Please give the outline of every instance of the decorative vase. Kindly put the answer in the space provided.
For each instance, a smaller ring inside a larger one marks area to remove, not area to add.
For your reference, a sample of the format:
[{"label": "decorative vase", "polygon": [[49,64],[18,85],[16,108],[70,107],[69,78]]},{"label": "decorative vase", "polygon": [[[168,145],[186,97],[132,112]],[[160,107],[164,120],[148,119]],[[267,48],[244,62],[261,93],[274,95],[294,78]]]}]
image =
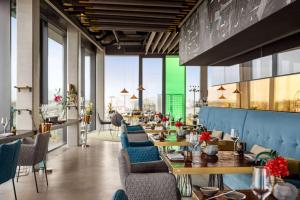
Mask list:
[{"label": "decorative vase", "polygon": [[91,115],[83,115],[83,122],[87,124],[89,124],[91,120]]},{"label": "decorative vase", "polygon": [[53,124],[49,123],[41,123],[39,126],[39,132],[42,133],[46,133],[50,131],[51,129],[51,125]]},{"label": "decorative vase", "polygon": [[183,131],[182,127],[178,127],[176,128],[177,130],[177,134],[178,138],[184,138],[185,134],[184,129]]}]

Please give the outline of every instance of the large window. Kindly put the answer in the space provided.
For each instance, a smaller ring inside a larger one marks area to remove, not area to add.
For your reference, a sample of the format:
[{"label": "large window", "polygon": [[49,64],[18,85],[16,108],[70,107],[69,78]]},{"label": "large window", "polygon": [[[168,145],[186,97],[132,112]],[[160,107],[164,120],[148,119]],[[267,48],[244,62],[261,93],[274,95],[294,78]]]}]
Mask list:
[{"label": "large window", "polygon": [[[215,86],[209,87],[208,90],[208,102],[209,106],[224,107],[237,107],[237,101],[240,94],[237,94],[233,92],[237,89],[237,85],[239,84],[232,83],[234,84],[230,84]],[[220,90],[220,87],[224,88],[224,90]]]},{"label": "large window", "polygon": [[[15,9],[12,13],[11,22],[11,106],[12,108],[16,108],[16,102],[17,90],[13,87],[17,86],[17,56],[16,52],[17,48],[17,22],[15,16]],[[14,123],[11,123],[11,126],[15,126],[16,120],[15,121],[16,115],[15,117],[16,113],[15,112],[11,112],[11,121]]]},{"label": "large window", "polygon": [[209,66],[208,69],[208,86],[210,86],[222,84],[232,83],[240,81],[240,74],[239,65],[233,65],[231,66],[225,66],[227,67],[221,66]]},{"label": "large window", "polygon": [[162,112],[162,68],[163,62],[162,58],[143,58],[143,86],[145,89],[143,92],[143,110],[146,111],[151,111]]},{"label": "large window", "polygon": [[250,81],[250,108],[252,109],[263,110],[267,110],[269,109],[270,93],[269,95],[270,83],[270,79],[262,79],[260,80]]},{"label": "large window", "polygon": [[[139,68],[139,56],[105,56],[105,110],[107,115],[110,109],[112,109],[121,112],[129,111],[133,108],[137,106],[138,101],[131,101],[130,98],[133,95],[138,96],[138,89],[137,91],[138,86]],[[125,88],[128,93],[120,93]]]},{"label": "large window", "polygon": [[84,99],[85,97],[85,102],[88,103],[91,101],[91,56],[87,54],[85,56],[85,63],[84,67],[85,71],[84,73],[85,77],[84,79],[85,81],[85,85],[84,83],[85,88],[84,90],[85,94]]},{"label": "large window", "polygon": [[299,89],[300,83],[300,74],[296,74],[298,75],[293,75],[280,77],[276,77],[275,80],[275,110],[277,111],[296,112],[300,112],[300,87]]},{"label": "large window", "polygon": [[271,77],[272,75],[272,56],[267,56],[265,57],[261,57],[263,58],[256,59],[252,61],[252,79],[258,79],[267,77]]},{"label": "large window", "polygon": [[[48,117],[54,117],[52,116],[62,117],[63,113],[62,106],[57,104],[54,100],[54,95],[57,94],[64,95],[64,54],[63,37],[49,28],[48,31],[49,38],[48,39]],[[51,132],[52,137],[50,139],[49,146],[49,150],[52,150],[64,144],[63,137],[63,129],[59,129]]]},{"label": "large window", "polygon": [[186,120],[187,124],[192,124],[193,116],[193,115],[198,114],[199,110],[200,109],[196,108],[196,102],[199,101],[200,95],[200,91],[199,93],[200,87],[200,67],[198,66],[187,66],[186,69]]},{"label": "large window", "polygon": [[296,73],[300,72],[300,49],[295,50],[290,51],[286,52],[280,53],[278,55],[278,71],[277,69],[278,75],[282,75],[287,74]]},{"label": "large window", "polygon": [[186,92],[185,89],[186,89],[185,80],[186,75],[185,72],[185,67],[179,65],[179,58],[175,56],[167,56],[166,59],[166,113],[171,115],[176,120],[177,120],[181,117],[184,121],[185,119],[186,113],[185,106],[186,108],[185,99]]}]

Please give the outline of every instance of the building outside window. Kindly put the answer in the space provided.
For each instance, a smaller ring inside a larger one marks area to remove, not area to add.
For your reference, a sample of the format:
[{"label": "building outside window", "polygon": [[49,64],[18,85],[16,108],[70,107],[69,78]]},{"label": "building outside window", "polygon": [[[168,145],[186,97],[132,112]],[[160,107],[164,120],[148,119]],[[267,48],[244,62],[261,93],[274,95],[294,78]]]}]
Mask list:
[{"label": "building outside window", "polygon": [[84,73],[85,79],[84,77],[85,82],[84,86],[85,86],[84,92],[85,96],[84,95],[85,101],[86,104],[90,102],[91,100],[91,56],[89,55],[85,55],[85,63],[84,68],[85,72]]},{"label": "building outside window", "polygon": [[262,78],[271,77],[272,75],[272,56],[267,56],[265,57],[261,57],[263,58],[256,59],[252,61],[252,79],[258,79]]},{"label": "building outside window", "polygon": [[278,67],[277,71],[278,75],[283,75],[287,74],[296,73],[300,72],[300,49],[295,49],[297,50],[293,50],[281,53],[278,54]]},{"label": "building outside window", "polygon": [[[196,114],[196,116],[199,112],[199,108],[196,107],[196,102],[199,101],[200,95],[199,91],[200,89],[200,67],[198,66],[186,66],[186,123],[188,124],[192,124],[193,119],[193,115]],[[194,90],[192,89],[195,88],[195,93],[190,90]]]},{"label": "building outside window", "polygon": [[[117,111],[121,113],[123,112],[127,112],[135,108],[138,108],[138,101],[131,101],[130,98],[133,95],[138,96],[138,89],[137,91],[139,80],[139,56],[105,56],[105,112],[107,117],[110,109]],[[120,93],[125,88],[128,93]]]},{"label": "building outside window", "polygon": [[162,72],[163,62],[162,58],[143,58],[143,86],[145,89],[143,92],[143,111],[144,111],[162,112]]}]

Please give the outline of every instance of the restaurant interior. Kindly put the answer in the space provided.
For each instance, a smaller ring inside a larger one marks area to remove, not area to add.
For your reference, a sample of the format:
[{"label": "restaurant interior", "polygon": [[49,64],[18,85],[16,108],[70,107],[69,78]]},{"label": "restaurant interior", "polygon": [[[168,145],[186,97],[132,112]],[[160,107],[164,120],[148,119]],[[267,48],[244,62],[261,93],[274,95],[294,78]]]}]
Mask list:
[{"label": "restaurant interior", "polygon": [[300,0],[95,0],[0,0],[0,121],[0,200],[81,200],[85,199],[112,200],[243,200],[295,200],[300,198]]}]

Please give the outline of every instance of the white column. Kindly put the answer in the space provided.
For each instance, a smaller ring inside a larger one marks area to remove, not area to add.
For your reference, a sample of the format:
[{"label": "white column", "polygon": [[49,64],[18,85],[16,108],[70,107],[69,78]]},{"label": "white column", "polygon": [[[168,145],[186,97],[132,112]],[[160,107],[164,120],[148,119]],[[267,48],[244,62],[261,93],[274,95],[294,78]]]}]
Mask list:
[{"label": "white column", "polygon": [[[81,44],[80,33],[73,27],[69,26],[67,30],[67,84],[73,84],[77,90],[79,96],[80,94],[80,89],[79,85],[80,81],[79,82],[80,74],[80,60],[81,62],[80,53]],[[78,146],[79,144],[79,124],[75,124],[67,127],[67,142],[68,146]],[[72,108],[68,109],[67,114],[68,119],[78,119],[79,117],[79,108],[80,110],[79,106],[78,109]],[[78,97],[77,100],[78,102]]]},{"label": "white column", "polygon": [[[104,67],[104,52],[98,49],[97,48],[96,59],[96,113],[99,113],[101,118],[103,119],[104,117],[105,108],[104,99],[105,89],[104,91],[105,86]],[[99,129],[100,127],[100,125],[98,120],[97,118],[96,128]]]},{"label": "white column", "polygon": [[[23,90],[17,93],[16,109],[27,109],[32,110],[32,116],[27,112],[22,112],[16,116],[17,130],[31,130],[36,127],[38,127],[40,116],[39,118],[40,78],[40,32],[40,1],[34,0],[16,0],[17,26],[17,86],[28,86],[32,87],[32,93],[27,90]],[[32,117],[34,119],[35,127],[32,121]]]}]

